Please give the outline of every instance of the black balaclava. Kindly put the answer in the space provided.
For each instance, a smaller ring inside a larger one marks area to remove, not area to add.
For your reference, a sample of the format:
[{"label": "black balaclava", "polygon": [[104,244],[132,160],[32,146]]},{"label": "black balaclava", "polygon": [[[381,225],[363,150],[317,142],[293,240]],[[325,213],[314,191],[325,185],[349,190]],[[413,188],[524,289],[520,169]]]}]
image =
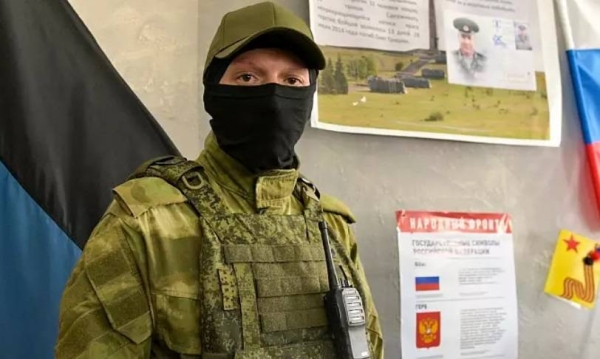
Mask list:
[{"label": "black balaclava", "polygon": [[[214,59],[206,70],[204,78],[204,108],[212,117],[210,124],[221,149],[239,162],[252,173],[259,173],[276,169],[288,169],[293,167],[295,160],[294,147],[302,135],[313,108],[313,98],[316,87],[317,70],[309,69],[310,85],[305,87],[293,87],[276,84],[268,84],[257,86],[239,86],[218,84],[235,55],[228,59]],[[273,43],[273,38],[259,39],[244,48],[239,54],[251,49],[273,47],[286,49],[286,45],[279,43]]]}]

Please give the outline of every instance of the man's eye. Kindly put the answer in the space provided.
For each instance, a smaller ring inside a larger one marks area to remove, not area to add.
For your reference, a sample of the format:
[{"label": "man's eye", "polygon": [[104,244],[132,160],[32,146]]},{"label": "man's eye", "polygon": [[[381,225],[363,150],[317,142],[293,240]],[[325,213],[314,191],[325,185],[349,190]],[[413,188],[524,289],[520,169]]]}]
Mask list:
[{"label": "man's eye", "polygon": [[302,81],[300,79],[292,77],[293,78],[288,78],[286,81],[289,85],[294,86],[301,85],[302,83]]},{"label": "man's eye", "polygon": [[251,82],[253,80],[254,76],[250,74],[242,74],[237,78],[243,82]]}]

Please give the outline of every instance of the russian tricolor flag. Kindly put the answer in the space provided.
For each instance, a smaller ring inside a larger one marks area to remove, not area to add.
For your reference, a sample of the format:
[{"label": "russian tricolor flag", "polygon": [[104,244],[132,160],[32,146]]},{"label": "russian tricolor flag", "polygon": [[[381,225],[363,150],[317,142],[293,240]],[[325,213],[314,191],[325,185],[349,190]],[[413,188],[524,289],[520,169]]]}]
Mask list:
[{"label": "russian tricolor flag", "polygon": [[111,188],[122,182],[139,165],[150,158],[178,153],[172,142],[115,70],[66,0],[0,0],[0,358],[53,359],[58,327],[59,304],[64,286],[92,230],[111,200]]},{"label": "russian tricolor flag", "polygon": [[415,290],[418,291],[436,291],[440,290],[440,280],[438,276],[432,276],[430,277],[416,277],[415,280]]},{"label": "russian tricolor flag", "polygon": [[588,159],[593,179],[598,207],[600,208],[600,16],[600,0],[557,0],[558,6],[567,47],[567,51],[580,119],[584,137]]}]

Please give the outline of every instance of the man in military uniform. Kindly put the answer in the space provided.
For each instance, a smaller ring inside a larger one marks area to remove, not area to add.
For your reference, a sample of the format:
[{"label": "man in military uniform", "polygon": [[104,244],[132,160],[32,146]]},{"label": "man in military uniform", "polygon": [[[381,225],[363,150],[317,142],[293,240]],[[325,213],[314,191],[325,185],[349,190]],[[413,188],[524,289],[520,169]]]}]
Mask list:
[{"label": "man in military uniform", "polygon": [[114,189],[114,200],[92,234],[66,287],[61,305],[60,328],[56,349],[56,358],[244,358],[336,358],[322,296],[328,289],[324,251],[318,224],[323,220],[329,225],[335,266],[340,277],[352,283],[364,299],[366,331],[372,358],[383,359],[383,342],[380,325],[350,226],[355,220],[348,208],[337,200],[320,192],[300,174],[294,148],[310,116],[318,71],[324,68],[325,60],[304,21],[282,8],[267,1],[229,13],[222,20],[209,50],[203,78],[205,108],[211,116],[212,131],[205,143],[205,148],[196,161],[174,158],[157,159],[145,164],[128,181]]},{"label": "man in military uniform", "polygon": [[532,50],[532,46],[531,44],[529,35],[527,31],[527,27],[523,24],[519,24],[517,27],[518,31],[516,37],[516,46],[517,50]]},{"label": "man in military uniform", "polygon": [[485,69],[486,57],[475,50],[475,41],[474,37],[479,31],[479,26],[473,21],[467,18],[456,18],[453,23],[454,27],[459,31],[459,40],[460,48],[453,52],[454,61],[463,76],[467,79],[474,79],[477,73],[482,73]]}]

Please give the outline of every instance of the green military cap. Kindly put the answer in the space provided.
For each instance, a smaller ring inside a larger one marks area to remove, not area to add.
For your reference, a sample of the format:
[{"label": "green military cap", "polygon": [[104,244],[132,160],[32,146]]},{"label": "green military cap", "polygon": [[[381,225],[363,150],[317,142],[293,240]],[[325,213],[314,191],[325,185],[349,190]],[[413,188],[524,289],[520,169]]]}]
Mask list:
[{"label": "green military cap", "polygon": [[469,34],[475,33],[479,32],[479,26],[473,21],[467,18],[456,18],[453,23],[454,27],[462,33]]},{"label": "green military cap", "polygon": [[236,54],[252,41],[266,34],[275,35],[296,50],[296,54],[305,61],[307,67],[319,70],[325,69],[326,64],[325,57],[318,46],[314,41],[312,33],[306,23],[300,18],[288,10],[269,1],[245,7],[225,14],[220,23],[209,50],[205,65],[205,70],[215,58],[224,59]]}]

